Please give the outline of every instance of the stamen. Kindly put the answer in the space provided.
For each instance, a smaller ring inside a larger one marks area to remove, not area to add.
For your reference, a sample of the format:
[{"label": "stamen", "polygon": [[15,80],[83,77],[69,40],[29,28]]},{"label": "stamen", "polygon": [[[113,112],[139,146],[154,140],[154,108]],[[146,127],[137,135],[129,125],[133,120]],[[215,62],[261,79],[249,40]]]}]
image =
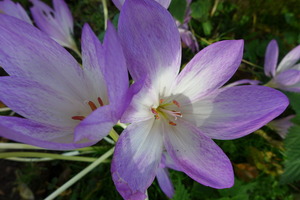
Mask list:
[{"label": "stamen", "polygon": [[179,108],[180,108],[180,104],[175,100],[173,100],[173,104],[174,104]]},{"label": "stamen", "polygon": [[154,115],[155,119],[160,119],[159,115],[156,109],[152,108],[151,107],[151,111]]},{"label": "stamen", "polygon": [[88,103],[92,111],[96,110],[97,108],[95,104],[93,103],[95,102],[89,101]]},{"label": "stamen", "polygon": [[104,106],[104,104],[101,98],[99,97],[98,96],[98,101],[100,105],[100,106]]},{"label": "stamen", "polygon": [[169,124],[173,126],[176,126],[177,124],[171,121],[169,121]]},{"label": "stamen", "polygon": [[72,119],[75,120],[80,120],[81,121],[85,119],[85,117],[83,116],[73,116]]}]

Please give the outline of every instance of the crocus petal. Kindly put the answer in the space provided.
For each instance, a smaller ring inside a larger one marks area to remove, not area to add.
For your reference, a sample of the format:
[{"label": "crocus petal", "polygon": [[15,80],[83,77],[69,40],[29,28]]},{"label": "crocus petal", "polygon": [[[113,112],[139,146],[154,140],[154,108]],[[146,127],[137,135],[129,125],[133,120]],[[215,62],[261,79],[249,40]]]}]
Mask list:
[{"label": "crocus petal", "polygon": [[184,118],[194,124],[207,136],[211,138],[225,140],[238,138],[246,135],[258,129],[279,115],[285,110],[289,103],[287,97],[279,91],[268,87],[260,86],[254,86],[242,86],[228,87],[218,90],[199,100],[193,103],[189,106],[183,106],[181,111]]},{"label": "crocus petal", "polygon": [[123,113],[125,109],[126,103],[125,103],[127,91],[129,86],[128,75],[127,69],[126,62],[118,36],[116,31],[112,24],[109,21],[103,44],[104,52],[104,67],[102,68],[103,72],[107,85],[108,90],[109,102],[112,108],[114,108],[112,111],[115,119],[119,119]]},{"label": "crocus petal", "polygon": [[277,71],[277,73],[293,67],[293,65],[295,65],[300,59],[300,45],[298,45],[298,46],[291,50],[282,60],[278,66]]},{"label": "crocus petal", "polygon": [[288,132],[289,128],[293,126],[294,125],[291,120],[292,119],[296,116],[294,115],[290,115],[290,116],[283,118],[274,120],[267,124],[270,127],[276,131],[280,136],[283,140],[285,138]]},{"label": "crocus petal", "polygon": [[93,112],[85,119],[75,128],[74,142],[77,142],[86,139],[93,141],[99,141],[109,134],[109,133],[113,126],[116,122],[112,120],[111,114],[111,110],[110,106],[102,106]]},{"label": "crocus petal", "polygon": [[264,70],[265,74],[269,77],[274,77],[275,75],[276,68],[278,59],[278,55],[279,51],[278,45],[276,40],[271,40],[268,45],[266,50],[265,57]]},{"label": "crocus petal", "polygon": [[14,117],[8,117],[0,116],[0,135],[6,138],[16,141],[36,146],[49,149],[58,150],[68,150],[73,149],[80,148],[93,145],[96,142],[86,141],[82,141],[79,143],[73,143],[73,129],[63,128],[42,124],[37,122],[22,118]]},{"label": "crocus petal", "polygon": [[211,139],[207,137],[199,131],[196,127],[191,124],[186,124],[182,122],[178,122],[176,126],[170,126],[166,127],[165,142],[165,146],[172,159],[181,167],[182,171],[195,180],[200,183],[207,186],[220,189],[223,188],[227,188],[232,186],[234,181],[234,176],[232,166],[228,158],[224,153]]},{"label": "crocus petal", "polygon": [[192,33],[192,32],[188,30],[183,28],[180,28],[178,29],[180,33],[181,39],[184,44],[185,45],[193,51],[191,52],[194,52],[199,51],[199,47],[197,41],[195,37]]},{"label": "crocus petal", "polygon": [[0,1],[0,13],[3,13],[17,18],[26,22],[30,24],[32,24],[32,22],[29,17],[28,15],[22,6],[18,3],[14,3],[13,1],[9,0],[4,0]]},{"label": "crocus petal", "polygon": [[182,71],[177,78],[177,85],[174,91],[175,94],[183,94],[191,100],[198,96],[210,91],[214,90],[220,87],[230,79],[240,65],[243,53],[243,40],[230,40],[226,41],[217,42],[205,48],[198,53],[187,65]]},{"label": "crocus petal", "polygon": [[30,9],[33,17],[36,24],[40,29],[46,33],[53,39],[61,45],[72,49],[76,48],[76,44],[75,44],[72,36],[73,32],[73,20],[69,10],[67,6],[62,0],[54,0],[53,2],[55,10],[54,10],[44,3],[39,0],[31,0],[34,6]]},{"label": "crocus petal", "polygon": [[161,160],[162,150],[163,152],[162,136],[159,129],[160,128],[158,123],[154,123],[154,117],[153,119],[138,123],[134,123],[128,126],[121,135],[116,145],[116,149],[115,150],[111,168],[113,180],[119,193],[127,200],[144,200],[146,197],[146,190],[152,183],[155,177],[157,169]]},{"label": "crocus petal", "polygon": [[173,18],[167,10],[154,1],[138,0],[126,0],[119,18],[119,33],[121,42],[123,46],[128,65],[129,70],[134,80],[137,80],[147,74],[151,80],[159,80],[157,84],[162,88],[167,84],[172,83],[179,70],[181,59],[181,51],[180,36]]},{"label": "crocus petal", "polygon": [[278,74],[274,79],[277,84],[284,86],[291,86],[300,82],[300,71],[298,70],[292,69],[288,69]]},{"label": "crocus petal", "polygon": [[[157,2],[163,6],[163,7],[168,8],[171,2],[171,0],[154,0]],[[117,7],[120,11],[122,7],[125,1],[126,0],[112,0],[116,7]]]},{"label": "crocus petal", "polygon": [[243,80],[239,80],[229,84],[224,87],[231,87],[239,85],[247,84],[254,85],[259,85],[261,82],[257,80],[241,79]]},{"label": "crocus petal", "polygon": [[170,198],[172,198],[174,194],[174,188],[172,183],[169,177],[169,174],[167,169],[165,168],[158,168],[156,177],[160,187],[165,194]]},{"label": "crocus petal", "polygon": [[81,97],[83,102],[89,95],[85,85],[77,83],[84,83],[83,72],[76,60],[63,48],[36,28],[35,27],[13,17],[2,15],[0,17],[0,64],[5,70],[8,73],[12,76],[25,77],[52,87],[54,89],[72,97]]}]

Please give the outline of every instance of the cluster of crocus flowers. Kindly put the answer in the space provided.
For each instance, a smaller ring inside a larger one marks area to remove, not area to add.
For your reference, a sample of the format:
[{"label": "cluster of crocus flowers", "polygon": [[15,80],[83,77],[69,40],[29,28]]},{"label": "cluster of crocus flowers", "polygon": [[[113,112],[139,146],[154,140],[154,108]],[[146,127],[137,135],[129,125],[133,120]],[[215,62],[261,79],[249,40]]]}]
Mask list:
[{"label": "cluster of crocus flowers", "polygon": [[268,44],[265,56],[265,60],[264,69],[265,73],[268,77],[272,77],[271,81],[266,85],[268,86],[288,91],[295,92],[300,92],[300,64],[296,64],[300,59],[300,45],[291,50],[282,60],[277,67],[279,49],[276,40],[273,40]]},{"label": "cluster of crocus flowers", "polygon": [[[117,34],[110,22],[102,45],[87,24],[83,28],[81,41],[82,53],[82,66],[58,43],[68,47],[57,31],[60,27],[62,35],[72,35],[73,20],[71,15],[66,10],[66,4],[60,0],[53,0],[54,10],[37,0],[32,0],[34,6],[31,10],[36,23],[43,32],[28,23],[7,15],[0,15],[0,64],[10,76],[0,77],[0,100],[24,118],[0,116],[0,135],[13,140],[51,149],[72,149],[92,145],[102,139],[118,121],[130,124],[121,134],[117,142],[111,168],[112,176],[117,189],[125,200],[145,200],[146,191],[156,177],[163,190],[170,198],[173,194],[174,190],[166,168],[182,171],[196,181],[204,185],[216,188],[227,188],[233,186],[234,178],[232,166],[227,156],[215,143],[212,139],[229,140],[244,136],[263,126],[283,112],[289,103],[286,96],[272,88],[255,85],[223,87],[239,67],[243,54],[243,40],[228,40],[215,43],[201,50],[180,73],[181,55],[181,46],[180,33],[174,19],[166,9],[171,1],[137,0],[113,1],[119,9],[122,5]],[[129,90],[127,67],[136,84]],[[58,21],[63,21],[63,27],[58,26]]]}]

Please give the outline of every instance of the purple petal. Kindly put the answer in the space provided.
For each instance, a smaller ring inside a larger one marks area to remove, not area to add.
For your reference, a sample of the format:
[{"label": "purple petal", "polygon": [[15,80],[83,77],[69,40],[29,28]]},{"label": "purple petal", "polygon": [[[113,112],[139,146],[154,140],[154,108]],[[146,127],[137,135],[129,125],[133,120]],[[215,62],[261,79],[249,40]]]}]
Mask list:
[{"label": "purple petal", "polygon": [[280,73],[276,76],[275,76],[274,80],[278,85],[285,86],[291,86],[296,84],[300,82],[300,71],[298,70],[293,69],[289,69]]},{"label": "purple petal", "polygon": [[0,13],[2,13],[15,17],[28,23],[32,25],[32,22],[28,15],[22,6],[18,3],[14,3],[13,1],[9,0],[4,0],[0,1]]},{"label": "purple petal", "polygon": [[111,168],[113,180],[117,189],[124,199],[139,200],[144,200],[146,197],[145,193],[147,189],[152,183],[155,177],[157,169],[161,160],[163,148],[162,136],[160,132],[160,127],[158,123],[154,123],[154,118],[140,123],[134,123],[128,126],[121,135],[117,143],[113,159]]},{"label": "purple petal", "polygon": [[112,24],[108,22],[107,32],[106,33],[103,44],[104,52],[104,65],[102,68],[105,79],[106,80],[109,99],[110,104],[113,109],[112,111],[115,118],[115,120],[119,120],[125,109],[125,106],[130,102],[126,102],[126,97],[129,85],[129,81],[127,69],[126,62],[119,39],[117,33]]},{"label": "purple petal", "polygon": [[12,76],[25,77],[49,86],[54,89],[73,97],[80,97],[84,99],[90,95],[87,93],[85,84],[77,84],[80,83],[84,83],[83,72],[77,62],[66,50],[33,26],[9,16],[1,15],[0,18],[0,65]]},{"label": "purple petal", "polygon": [[8,106],[16,112],[21,115],[25,117],[42,123],[49,124],[62,127],[74,127],[78,122],[72,119],[72,116],[77,116],[81,112],[85,111],[86,109],[82,104],[74,99],[70,98],[64,94],[50,88],[50,87],[40,84],[37,82],[22,78],[12,77],[7,76],[0,78],[0,100],[4,102]]},{"label": "purple petal", "polygon": [[288,69],[293,67],[293,65],[295,65],[300,59],[300,45],[298,45],[298,46],[291,50],[282,60],[278,66],[277,71],[280,72],[281,72]]},{"label": "purple petal", "polygon": [[278,59],[278,55],[279,51],[278,45],[276,40],[271,40],[273,41],[270,41],[267,47],[265,55],[264,71],[267,76],[270,77],[274,77],[276,72],[276,68]]},{"label": "purple petal", "polygon": [[73,143],[73,129],[63,128],[43,124],[33,121],[22,118],[12,117],[8,117],[0,116],[0,135],[4,137],[15,141],[24,143],[44,148],[56,150],[67,150],[80,148],[93,145],[96,142],[86,141],[82,141],[79,143]]},{"label": "purple petal", "polygon": [[147,74],[151,80],[155,80],[163,76],[169,76],[163,78],[162,85],[166,82],[172,82],[178,73],[181,60],[181,48],[179,32],[173,18],[167,10],[154,1],[138,0],[126,0],[121,12],[119,20],[119,33],[121,41],[127,61],[129,70],[134,80],[137,80],[143,77]]},{"label": "purple petal", "polygon": [[109,133],[116,121],[113,121],[112,117],[111,116],[111,108],[108,106],[102,106],[93,112],[85,119],[75,128],[74,142],[77,142],[86,139],[93,141],[99,141],[109,134]]},{"label": "purple petal", "polygon": [[72,37],[73,33],[73,20],[69,10],[66,4],[61,0],[53,0],[55,10],[39,0],[31,0],[34,6],[30,9],[33,17],[36,24],[40,29],[46,33],[53,39],[61,45],[69,48],[74,49],[76,45]]},{"label": "purple petal", "polygon": [[216,89],[220,87],[228,81],[232,76],[240,65],[243,53],[243,40],[230,40],[226,41],[217,42],[205,48],[198,53],[187,65],[181,72],[177,78],[177,86],[174,92],[176,94],[183,94],[191,100],[208,92]]},{"label": "purple petal", "polygon": [[[171,0],[154,0],[157,2],[163,6],[163,7],[168,8],[171,2]],[[125,1],[126,0],[112,0],[116,7],[117,7],[120,11],[122,7]]]},{"label": "purple petal", "polygon": [[181,111],[184,119],[189,121],[194,124],[207,136],[211,138],[225,140],[238,138],[246,135],[258,129],[279,115],[285,110],[289,103],[287,97],[280,92],[274,89],[262,86],[237,86],[233,87],[227,87],[216,91],[201,99],[199,99],[188,106],[183,106]]},{"label": "purple petal", "polygon": [[181,167],[182,171],[192,178],[196,181],[204,185],[218,189],[231,187],[234,182],[234,176],[232,166],[228,158],[220,148],[209,138],[204,135],[195,127],[191,124],[186,124],[181,121],[177,123],[177,126],[171,127],[166,128],[166,132],[165,145],[168,152],[173,160]]},{"label": "purple petal", "polygon": [[290,121],[296,116],[294,115],[290,115],[290,116],[283,118],[271,121],[272,122],[268,123],[268,126],[275,130],[280,136],[280,137],[284,139],[286,136],[290,127],[292,127],[294,124]]},{"label": "purple petal", "polygon": [[192,32],[186,29],[180,28],[179,27],[180,36],[182,41],[186,46],[192,50],[192,52],[197,52],[199,51],[199,47],[197,41],[195,37],[192,33]]},{"label": "purple petal", "polygon": [[173,185],[169,177],[169,174],[167,169],[165,168],[158,168],[156,176],[158,182],[160,187],[165,194],[171,199],[172,198],[174,194],[174,190]]}]

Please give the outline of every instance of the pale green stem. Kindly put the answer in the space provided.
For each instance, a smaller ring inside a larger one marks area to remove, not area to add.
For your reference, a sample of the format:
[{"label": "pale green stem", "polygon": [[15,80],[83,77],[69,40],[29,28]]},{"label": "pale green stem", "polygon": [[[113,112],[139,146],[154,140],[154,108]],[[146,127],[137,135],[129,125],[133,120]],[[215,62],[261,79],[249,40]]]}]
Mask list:
[{"label": "pale green stem", "polygon": [[116,131],[112,128],[109,134],[110,138],[111,137],[116,143],[119,137],[118,133],[116,133]]},{"label": "pale green stem", "polygon": [[121,126],[124,130],[125,129],[127,128],[127,125],[123,123],[118,122],[117,125]]},{"label": "pale green stem", "polygon": [[102,0],[103,8],[104,17],[104,21],[105,25],[104,23],[104,28],[106,31],[107,27],[108,15],[108,10],[106,0]]},{"label": "pale green stem", "polygon": [[55,198],[61,194],[63,192],[70,187],[84,176],[96,167],[106,159],[112,155],[114,151],[114,148],[112,148],[95,161],[89,165],[89,166],[84,169],[63,185],[60,187],[46,198],[45,200],[51,200]]},{"label": "pale green stem", "polygon": [[11,109],[6,107],[4,108],[0,108],[0,112],[4,112],[11,111]]},{"label": "pale green stem", "polygon": [[82,56],[79,50],[78,49],[77,45],[75,43],[73,47],[72,48],[72,49],[81,59],[82,57]]},{"label": "pale green stem", "polygon": [[22,157],[45,158],[49,158],[63,160],[77,161],[86,162],[92,162],[96,160],[96,158],[91,157],[73,156],[57,154],[48,153],[32,152],[6,152],[4,153],[0,153],[0,158]]},{"label": "pale green stem", "polygon": [[42,148],[26,144],[18,143],[0,143],[0,149],[31,149],[40,150],[44,150],[46,149]]}]

